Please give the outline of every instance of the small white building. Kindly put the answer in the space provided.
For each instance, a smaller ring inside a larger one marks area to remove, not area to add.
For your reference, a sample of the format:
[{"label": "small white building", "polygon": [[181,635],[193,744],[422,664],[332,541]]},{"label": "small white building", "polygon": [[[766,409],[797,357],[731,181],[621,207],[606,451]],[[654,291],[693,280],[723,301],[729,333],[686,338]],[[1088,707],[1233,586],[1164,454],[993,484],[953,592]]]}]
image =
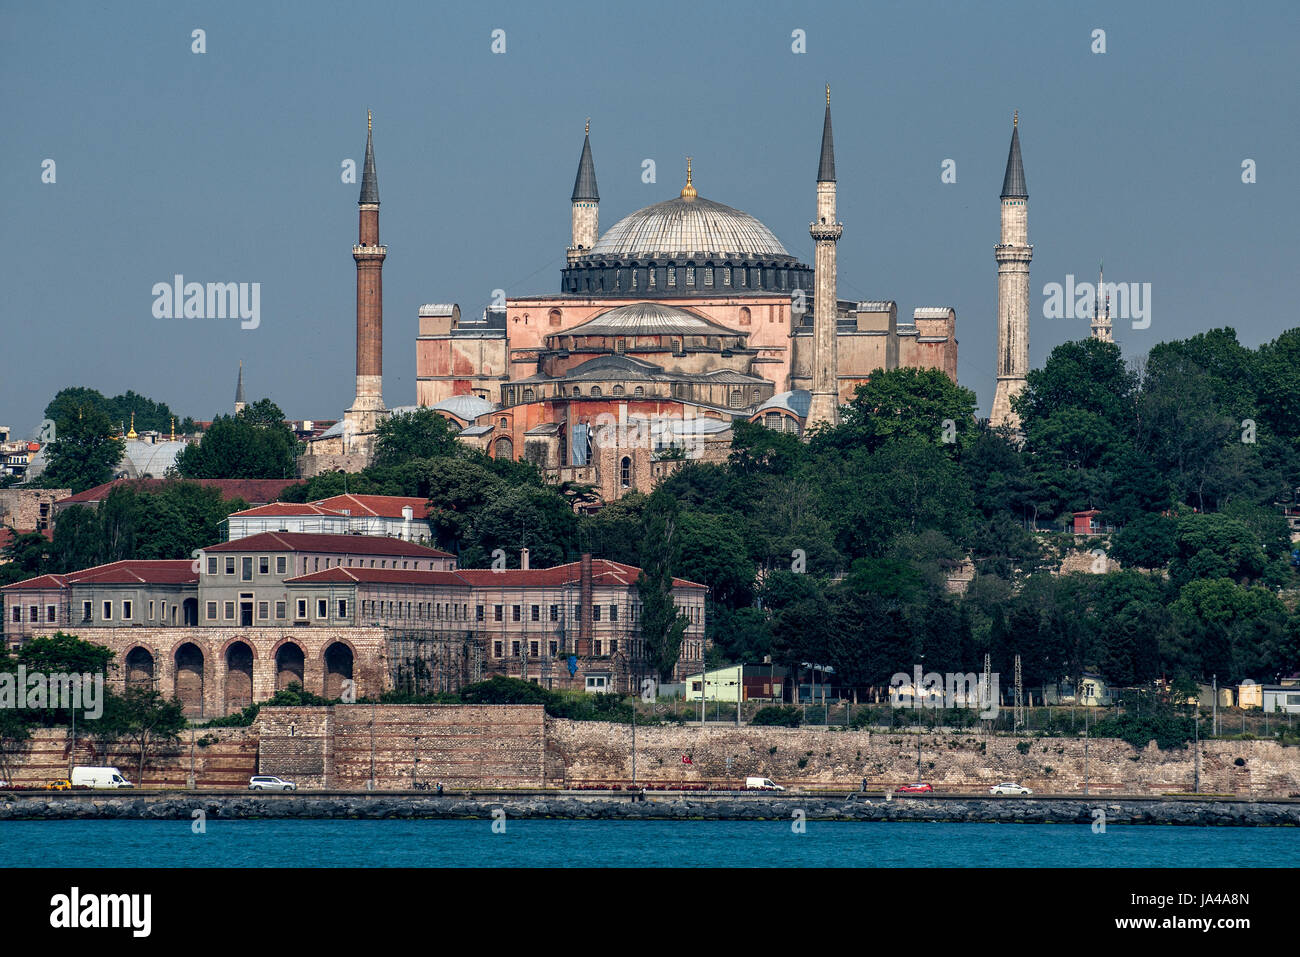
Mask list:
[{"label": "small white building", "polygon": [[227,539],[231,541],[261,533],[282,531],[315,534],[354,534],[395,538],[423,544],[434,542],[436,535],[428,517],[428,502],[417,497],[345,494],[309,503],[292,503],[278,502],[234,513],[229,516]]},{"label": "small white building", "polygon": [[1263,704],[1263,710],[1267,713],[1277,713],[1300,714],[1300,685],[1263,685],[1261,689]]}]

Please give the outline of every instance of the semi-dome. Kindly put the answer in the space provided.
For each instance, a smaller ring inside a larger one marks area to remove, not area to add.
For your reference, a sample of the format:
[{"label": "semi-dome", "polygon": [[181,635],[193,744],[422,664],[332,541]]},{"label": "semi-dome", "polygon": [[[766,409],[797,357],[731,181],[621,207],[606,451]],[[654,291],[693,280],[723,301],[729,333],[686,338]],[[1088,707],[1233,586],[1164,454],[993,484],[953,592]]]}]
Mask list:
[{"label": "semi-dome", "polygon": [[609,309],[589,320],[552,337],[666,335],[741,336],[744,334],[711,321],[693,312],[664,303],[650,302],[637,302]]},{"label": "semi-dome", "polygon": [[789,259],[789,254],[769,228],[750,214],[701,197],[690,199],[680,197],[643,208],[625,217],[608,230],[584,256],[593,258],[638,259],[649,257],[708,257],[724,259]]}]

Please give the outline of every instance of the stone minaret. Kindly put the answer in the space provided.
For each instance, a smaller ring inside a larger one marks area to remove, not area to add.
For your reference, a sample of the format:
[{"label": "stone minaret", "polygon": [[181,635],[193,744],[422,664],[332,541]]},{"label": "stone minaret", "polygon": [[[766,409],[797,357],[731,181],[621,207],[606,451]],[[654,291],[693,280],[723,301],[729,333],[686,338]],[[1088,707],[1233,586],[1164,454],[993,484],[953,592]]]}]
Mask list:
[{"label": "stone minaret", "polygon": [[572,196],[572,243],[566,252],[569,263],[589,251],[598,239],[598,210],[599,198],[589,138],[590,122],[588,118],[585,138]]},{"label": "stone minaret", "polygon": [[1006,425],[1019,430],[1020,418],[1011,410],[1011,400],[1025,388],[1029,362],[1029,264],[1032,258],[1032,247],[1027,240],[1027,192],[1018,133],[1018,111],[1013,118],[1013,130],[1001,197],[1001,238],[994,251],[998,266],[998,335],[997,380],[990,422],[995,427]]},{"label": "stone minaret", "polygon": [[1099,280],[1094,298],[1094,315],[1091,325],[1091,337],[1105,342],[1113,342],[1113,328],[1110,313],[1109,293],[1105,294],[1104,312],[1102,305],[1102,298],[1104,287],[1104,267],[1099,263]]},{"label": "stone minaret", "polygon": [[837,322],[836,263],[837,242],[842,233],[842,225],[836,221],[836,182],[830,104],[830,89],[826,88],[826,108],[817,181],[817,220],[810,225],[810,236],[815,242],[815,290],[813,314],[812,395],[806,426],[821,424],[838,425],[839,409],[836,326]]},{"label": "stone minaret", "polygon": [[[379,197],[371,133],[372,119],[368,111],[368,130],[363,177],[359,200],[359,238],[352,251],[357,267],[356,334],[356,394],[352,407],[347,410],[345,418],[354,434],[373,433],[386,412],[382,395],[382,270],[387,248],[379,243]],[[358,451],[346,447],[344,451]]]},{"label": "stone minaret", "polygon": [[242,359],[239,364],[239,368],[234,406],[235,415],[238,415],[246,406],[244,387],[242,372]]}]

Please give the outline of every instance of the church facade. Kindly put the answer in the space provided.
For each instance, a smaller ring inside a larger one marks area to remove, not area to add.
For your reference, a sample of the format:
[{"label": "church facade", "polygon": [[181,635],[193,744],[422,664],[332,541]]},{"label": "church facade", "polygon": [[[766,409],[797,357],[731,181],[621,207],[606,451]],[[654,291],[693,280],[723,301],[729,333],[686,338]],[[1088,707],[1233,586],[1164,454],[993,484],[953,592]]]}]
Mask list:
[{"label": "church facade", "polygon": [[698,194],[690,163],[680,195],[631,213],[600,234],[599,195],[588,127],[571,198],[571,239],[557,294],[510,297],[478,316],[463,316],[455,305],[421,306],[416,347],[418,405],[443,413],[461,429],[461,438],[494,456],[530,460],[555,480],[588,482],[608,501],[633,488],[644,492],[686,458],[724,460],[729,449],[731,424],[741,418],[801,434],[813,425],[837,422],[838,410],[875,371],[909,366],[938,369],[957,379],[956,314],[952,307],[925,307],[900,322],[895,301],[848,302],[836,296],[836,244],[843,226],[835,220],[836,176],[828,89],[815,194],[817,216],[809,228],[816,247],[814,267],[796,260],[760,219]]}]

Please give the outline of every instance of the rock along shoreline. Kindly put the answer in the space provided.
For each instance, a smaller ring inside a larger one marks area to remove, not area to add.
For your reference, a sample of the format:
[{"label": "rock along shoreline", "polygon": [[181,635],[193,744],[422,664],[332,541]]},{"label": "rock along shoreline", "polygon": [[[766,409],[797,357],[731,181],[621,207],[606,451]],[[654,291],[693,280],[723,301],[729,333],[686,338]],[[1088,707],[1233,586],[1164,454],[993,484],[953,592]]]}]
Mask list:
[{"label": "rock along shoreline", "polygon": [[214,819],[487,819],[500,809],[511,819],[638,820],[791,820],[801,811],[806,819],[824,821],[978,823],[1060,823],[1122,825],[1241,826],[1300,826],[1300,803],[1232,800],[1131,800],[1110,798],[934,799],[905,798],[888,801],[879,796],[746,798],[655,797],[637,801],[629,797],[581,798],[566,796],[418,796],[373,794],[357,795],[261,795],[184,793],[159,795],[108,796],[0,795],[0,820],[191,820],[197,810]]}]

